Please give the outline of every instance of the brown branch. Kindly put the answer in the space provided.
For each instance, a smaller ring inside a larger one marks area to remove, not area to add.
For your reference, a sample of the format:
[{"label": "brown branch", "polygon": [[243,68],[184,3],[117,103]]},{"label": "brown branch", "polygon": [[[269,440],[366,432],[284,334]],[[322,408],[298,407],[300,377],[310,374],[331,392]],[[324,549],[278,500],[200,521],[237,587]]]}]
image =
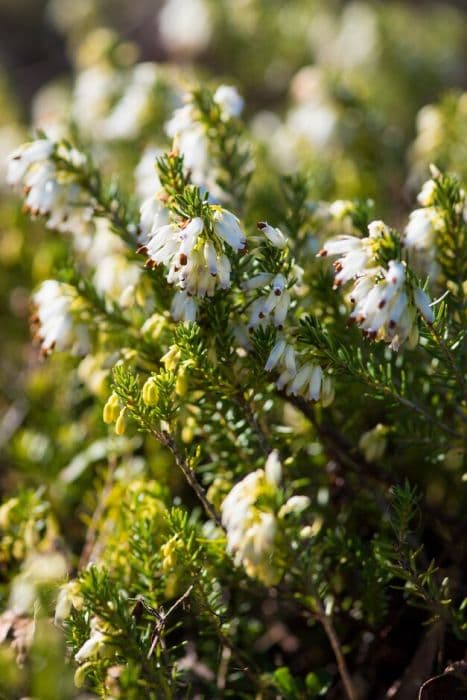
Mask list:
[{"label": "brown branch", "polygon": [[354,687],[341,647],[339,639],[332,623],[331,617],[327,614],[321,600],[318,595],[315,595],[316,611],[316,616],[322,625],[335,656],[340,677],[346,693],[348,700],[357,700],[357,693]]},{"label": "brown branch", "polygon": [[182,472],[187,482],[193,490],[201,503],[208,517],[216,523],[220,527],[224,529],[220,516],[209,501],[203,488],[198,482],[194,471],[189,464],[180,453],[171,435],[165,431],[159,432],[151,428],[151,433],[155,436],[158,441],[169,449],[173,456],[177,465]]}]

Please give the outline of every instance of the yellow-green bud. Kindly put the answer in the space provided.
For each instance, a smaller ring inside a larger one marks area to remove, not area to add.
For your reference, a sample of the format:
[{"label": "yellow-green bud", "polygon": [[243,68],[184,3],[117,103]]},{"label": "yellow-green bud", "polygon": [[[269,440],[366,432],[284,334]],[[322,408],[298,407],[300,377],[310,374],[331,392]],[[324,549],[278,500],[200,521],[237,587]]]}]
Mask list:
[{"label": "yellow-green bud", "polygon": [[148,406],[155,406],[159,399],[159,393],[157,385],[153,377],[150,377],[143,386],[142,392],[142,396],[144,403]]},{"label": "yellow-green bud", "polygon": [[10,522],[10,512],[19,504],[18,498],[11,498],[3,504],[0,508],[0,527],[5,529],[9,526]]},{"label": "yellow-green bud", "polygon": [[161,552],[163,556],[162,567],[163,571],[167,572],[174,568],[176,562],[175,553],[178,545],[176,537],[173,537],[165,543],[161,548]]},{"label": "yellow-green bud", "polygon": [[167,352],[161,359],[161,363],[163,363],[168,371],[173,371],[176,369],[178,362],[180,353],[179,349],[176,345],[172,345]]},{"label": "yellow-green bud", "polygon": [[77,667],[74,676],[74,683],[77,688],[82,688],[85,684],[86,680],[87,672],[92,666],[92,662],[89,661]]},{"label": "yellow-green bud", "polygon": [[123,408],[120,412],[116,421],[115,428],[115,433],[119,436],[125,435],[124,434],[126,429],[127,423],[125,413],[126,415],[126,408]]},{"label": "yellow-green bud", "polygon": [[110,424],[116,421],[120,412],[120,408],[118,396],[113,391],[109,398],[104,407],[103,412],[103,419],[106,424]]},{"label": "yellow-green bud", "polygon": [[156,313],[146,320],[141,329],[144,334],[149,334],[154,342],[158,339],[163,329],[167,322],[165,318],[161,315]]},{"label": "yellow-green bud", "polygon": [[175,391],[177,395],[181,397],[185,395],[188,389],[188,384],[185,367],[183,367],[178,370],[175,386]]},{"label": "yellow-green bud", "polygon": [[196,422],[193,417],[189,416],[185,422],[182,429],[181,434],[181,438],[184,443],[187,444],[191,443],[193,440],[195,432]]}]

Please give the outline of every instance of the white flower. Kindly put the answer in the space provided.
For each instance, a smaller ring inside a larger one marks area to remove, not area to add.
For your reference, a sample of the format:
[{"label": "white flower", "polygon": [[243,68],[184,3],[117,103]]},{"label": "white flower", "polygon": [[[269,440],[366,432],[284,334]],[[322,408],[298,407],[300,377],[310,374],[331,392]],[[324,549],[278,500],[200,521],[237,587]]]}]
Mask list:
[{"label": "white flower", "polygon": [[265,468],[265,473],[267,481],[271,484],[275,486],[279,484],[281,480],[282,472],[282,466],[280,461],[279,454],[277,450],[273,450],[269,455],[266,461]]},{"label": "white flower", "polygon": [[257,506],[258,499],[263,495],[274,493],[277,486],[277,480],[280,476],[280,464],[276,455],[273,452],[268,461],[269,477],[262,468],[251,473],[233,487],[221,506],[222,521],[227,533],[227,550],[234,555],[235,565],[244,567],[248,575],[259,578],[267,585],[275,583],[280,579],[280,572],[273,564],[271,559],[277,528],[277,522],[275,514],[269,510]]},{"label": "white flower", "polygon": [[103,658],[112,654],[111,648],[108,644],[110,638],[99,626],[99,621],[96,617],[91,620],[91,633],[89,639],[85,641],[74,657],[77,662],[81,664],[89,659],[96,658]]},{"label": "white flower", "polygon": [[420,288],[418,287],[414,289],[414,302],[419,311],[428,324],[432,324],[434,321],[434,314],[430,304],[431,304],[429,296]]},{"label": "white flower", "polygon": [[333,401],[334,395],[334,390],[330,377],[324,375],[320,366],[312,362],[306,362],[294,369],[290,366],[285,366],[276,383],[277,386],[280,391],[284,390],[287,395],[300,396],[309,401],[317,401],[321,400],[323,406],[327,406]]},{"label": "white flower", "polygon": [[84,154],[63,144],[56,144],[46,139],[40,139],[34,142],[25,144],[15,151],[9,158],[7,181],[18,190],[26,193],[24,205],[33,217],[41,215],[48,217],[47,226],[62,232],[84,237],[93,229],[92,218],[95,204],[91,196],[83,189],[74,175],[59,169],[52,157],[55,152],[61,159],[66,160],[76,169],[83,167],[86,161]]},{"label": "white flower", "polygon": [[61,351],[69,351],[73,354],[83,355],[89,351],[89,336],[86,326],[75,322],[71,310],[73,304],[77,298],[77,293],[73,287],[53,280],[44,281],[38,290],[33,296],[33,301],[37,311],[32,322],[37,326],[36,335],[40,341],[44,353],[48,353],[55,349]]},{"label": "white flower", "polygon": [[352,213],[355,208],[354,203],[350,200],[336,200],[330,204],[328,208],[329,214],[333,217],[339,220],[343,220]]},{"label": "white flower", "polygon": [[73,94],[72,115],[74,120],[78,125],[83,134],[92,134],[95,139],[106,138],[104,123],[113,101],[121,89],[122,78],[117,71],[104,64],[97,64],[79,73],[76,80]]},{"label": "white flower", "polygon": [[257,326],[261,320],[266,318],[273,312],[274,325],[278,328],[282,329],[290,305],[291,299],[290,295],[287,291],[278,295],[272,290],[265,300],[261,299],[253,304],[251,317],[249,323],[249,327],[253,328]]},{"label": "white flower", "polygon": [[410,348],[418,342],[418,332],[416,324],[416,309],[418,309],[428,322],[432,322],[433,316],[427,296],[420,288],[407,284],[404,265],[397,261],[390,261],[383,280],[369,277],[364,280],[358,280],[350,297],[355,306],[350,318],[355,321],[369,338],[389,343],[392,350],[398,350],[403,343],[407,342]]},{"label": "white flower", "polygon": [[371,237],[361,239],[354,236],[346,235],[342,235],[331,239],[325,244],[318,254],[320,256],[337,255],[341,256],[333,264],[336,272],[334,280],[334,288],[337,288],[350,280],[355,278],[362,274],[372,261],[373,251],[373,247]]},{"label": "white flower", "polygon": [[310,401],[317,401],[321,399],[324,406],[330,405],[334,397],[334,391],[332,382],[329,376],[324,375],[320,366],[311,362],[306,362],[298,366],[299,359],[293,346],[287,343],[284,337],[280,337],[271,351],[265,366],[265,371],[271,371],[278,368],[280,372],[276,385],[280,391],[284,390],[287,395],[300,396]]},{"label": "white flower", "polygon": [[196,320],[198,308],[196,300],[185,291],[179,291],[174,296],[172,301],[171,310],[172,317],[175,321],[192,322]]},{"label": "white flower", "polygon": [[404,230],[403,242],[406,248],[416,250],[431,251],[435,254],[435,239],[437,230],[442,226],[442,222],[435,208],[430,207],[413,210],[409,218],[409,222]]},{"label": "white flower", "polygon": [[244,252],[246,248],[246,238],[240,226],[239,220],[234,214],[223,208],[217,209],[214,215],[214,227],[216,234],[228,244],[234,251]]},{"label": "white flower", "polygon": [[27,143],[22,145],[11,154],[8,159],[8,168],[6,180],[8,184],[17,187],[23,185],[23,180],[29,167],[37,162],[47,161],[54,149],[54,143],[47,139],[40,139],[33,142]]},{"label": "white flower", "polygon": [[151,195],[142,203],[140,210],[140,227],[143,238],[143,240],[148,236],[155,233],[160,228],[168,224],[169,222],[169,212],[162,202],[158,193]]},{"label": "white flower", "polygon": [[274,273],[262,272],[257,274],[253,277],[247,280],[242,283],[242,287],[245,291],[249,291],[259,289],[264,287],[270,284],[274,277]]},{"label": "white flower", "polygon": [[235,87],[224,85],[220,85],[214,93],[213,100],[220,106],[222,119],[226,121],[234,117],[238,117],[241,113],[244,107],[244,101]]},{"label": "white flower", "polygon": [[[229,289],[230,283],[231,263],[225,252],[227,245],[235,251],[243,251],[246,246],[246,238],[240,226],[240,222],[231,212],[216,206],[212,207],[212,221],[215,238],[209,237],[205,229],[205,221],[200,217],[195,217],[182,225],[170,224],[159,226],[150,224],[149,212],[156,211],[157,222],[159,217],[159,209],[146,203],[142,208],[147,219],[144,226],[149,232],[147,242],[138,250],[151,258],[148,262],[150,267],[162,264],[167,268],[167,281],[171,284],[175,284],[189,295],[198,297],[213,296],[218,286],[222,289]],[[189,318],[193,317],[194,309],[193,305],[189,314]],[[180,307],[176,306],[175,313],[179,315]]]},{"label": "white flower", "polygon": [[83,599],[80,593],[79,585],[77,581],[70,581],[60,587],[60,588],[56,603],[55,610],[54,621],[56,625],[62,624],[70,615],[72,608],[80,609],[83,603]]},{"label": "white flower", "polygon": [[116,302],[125,308],[131,306],[134,302],[135,289],[141,279],[142,271],[139,265],[129,261],[125,255],[119,254],[105,255],[96,267],[93,280],[96,289],[99,294],[109,300]]},{"label": "white flower", "polygon": [[432,206],[434,202],[434,195],[436,191],[437,187],[436,183],[432,178],[423,184],[422,188],[417,197],[417,201],[424,207]]},{"label": "white flower", "polygon": [[286,503],[283,505],[279,511],[278,517],[283,518],[292,513],[294,514],[298,514],[302,513],[305,509],[309,507],[311,501],[307,496],[301,495],[295,495],[288,499]]},{"label": "white flower", "polygon": [[194,105],[190,102],[180,108],[176,109],[171,119],[166,124],[166,132],[168,136],[174,139],[177,147],[184,158],[184,166],[190,171],[192,183],[202,186],[206,183],[208,176],[209,159],[208,156],[208,141],[204,126],[197,120]]},{"label": "white flower", "polygon": [[102,135],[106,140],[119,139],[133,139],[138,136],[142,127],[150,114],[154,96],[154,91],[158,78],[158,70],[155,64],[147,62],[135,65],[130,81],[119,100],[110,113],[102,122]]},{"label": "white flower", "polygon": [[[407,343],[409,347],[414,347],[418,341],[417,308],[429,323],[433,321],[428,297],[411,282],[407,281],[405,263],[395,260],[389,261],[387,268],[378,263],[377,253],[379,245],[391,235],[387,226],[381,221],[374,221],[369,226],[369,237],[361,239],[351,236],[337,236],[326,243],[319,255],[337,255],[341,256],[334,264],[335,272],[334,289],[354,279],[354,283],[348,299],[354,306],[350,319],[359,325],[367,337],[373,340],[381,340],[389,344],[393,350],[398,350],[403,343]],[[423,212],[428,210],[417,210]]]},{"label": "white flower", "polygon": [[270,243],[275,247],[279,249],[283,249],[287,243],[287,239],[285,235],[277,228],[272,227],[266,222],[257,222],[257,228],[262,231]]},{"label": "white flower", "polygon": [[265,370],[269,372],[273,370],[279,363],[282,359],[287,347],[287,343],[285,338],[281,337],[276,343],[271,351],[269,355],[265,366]]}]

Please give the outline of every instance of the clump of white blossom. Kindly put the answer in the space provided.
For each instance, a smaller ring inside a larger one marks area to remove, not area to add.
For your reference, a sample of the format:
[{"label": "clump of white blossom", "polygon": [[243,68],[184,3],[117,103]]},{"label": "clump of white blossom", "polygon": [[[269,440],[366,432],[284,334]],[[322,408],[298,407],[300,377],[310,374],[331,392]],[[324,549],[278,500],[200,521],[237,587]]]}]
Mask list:
[{"label": "clump of white blossom", "polygon": [[280,579],[283,573],[274,558],[274,548],[280,530],[281,520],[291,513],[299,513],[306,509],[311,501],[305,496],[293,496],[280,507],[276,507],[281,495],[280,485],[282,474],[282,467],[277,450],[268,455],[264,469],[259,469],[249,474],[234,486],[222,503],[222,522],[226,530],[228,551],[234,555],[235,564],[243,567],[248,575],[259,579],[267,585],[275,585]]},{"label": "clump of white blossom", "polygon": [[[32,217],[41,216],[48,217],[47,226],[60,232],[86,236],[92,230],[93,202],[88,193],[83,188],[74,172],[83,168],[87,158],[79,151],[61,142],[57,144],[51,140],[44,138],[22,145],[10,155],[6,182],[25,195],[24,207]],[[58,159],[68,167],[58,166]]]},{"label": "clump of white blossom", "polygon": [[[276,327],[282,329],[291,303],[290,288],[301,279],[303,272],[298,266],[293,265],[289,273],[261,271],[251,277],[242,284],[245,291],[261,290],[260,294],[251,305],[248,326],[250,330],[272,321]],[[280,250],[284,250],[287,245],[287,238],[279,229],[271,226],[266,222],[258,222],[257,227],[263,233],[270,245]]]},{"label": "clump of white blossom", "polygon": [[36,338],[40,341],[43,353],[47,354],[55,349],[59,351],[67,351],[77,355],[84,355],[89,351],[90,343],[88,329],[86,325],[77,321],[73,312],[82,303],[74,287],[70,285],[53,280],[45,280],[33,296],[33,303],[35,311],[32,320]]},{"label": "clump of white blossom", "polygon": [[[269,245],[285,253],[283,272],[269,272],[264,270],[247,279],[243,284],[243,289],[247,291],[258,290],[259,294],[251,305],[248,326],[250,330],[272,323],[279,331],[283,331],[293,295],[302,281],[303,269],[289,260],[287,252],[289,243],[287,238],[280,229],[265,222],[258,222],[257,227],[265,237]],[[279,376],[276,382],[277,388],[288,395],[299,396],[309,401],[317,401],[321,399],[324,405],[328,405],[333,401],[334,393],[330,377],[324,374],[319,364],[304,360],[296,350],[292,342],[287,342],[285,335],[281,334],[270,353],[265,366],[266,371],[279,371]]]},{"label": "clump of white blossom", "polygon": [[279,376],[276,382],[277,388],[281,391],[285,391],[286,395],[299,396],[309,401],[321,401],[324,407],[330,405],[334,398],[334,387],[330,376],[324,373],[320,365],[312,361],[304,360],[294,347],[293,343],[287,341],[284,336],[280,336],[271,351],[265,366],[266,371],[279,370]]},{"label": "clump of white blossom", "polygon": [[[194,184],[207,189],[211,195],[222,196],[217,185],[216,187],[215,165],[211,160],[209,152],[210,148],[208,129],[192,93],[184,97],[185,104],[174,111],[173,115],[166,125],[166,134],[174,140],[174,145],[184,158],[184,164],[190,173],[191,180]],[[220,118],[223,122],[239,117],[245,103],[234,86],[222,85],[217,88],[212,97],[214,105],[218,105]]]},{"label": "clump of white blossom", "polygon": [[135,171],[135,186],[136,192],[141,203],[151,199],[155,192],[161,191],[161,185],[157,174],[156,165],[157,158],[162,157],[164,150],[153,145],[149,145],[144,150]]},{"label": "clump of white blossom", "polygon": [[350,320],[358,325],[369,339],[387,342],[393,350],[398,350],[405,342],[411,348],[417,344],[419,335],[417,321],[419,313],[429,323],[433,323],[434,317],[429,298],[425,291],[416,284],[408,272],[406,263],[397,259],[391,259],[386,263],[382,262],[381,253],[392,244],[392,235],[388,227],[381,221],[374,221],[368,225],[369,235],[363,238],[349,235],[343,235],[335,237],[326,242],[319,254],[321,256],[339,256],[333,264],[335,272],[334,285],[336,289],[350,282],[353,286],[347,297],[354,308],[350,315]]},{"label": "clump of white blossom", "polygon": [[[440,240],[446,231],[446,223],[443,210],[437,203],[437,195],[438,185],[437,181],[441,174],[435,166],[431,166],[432,178],[424,183],[417,197],[421,208],[416,209],[410,214],[408,223],[403,234],[402,242],[408,253],[410,263],[417,272],[422,275],[428,275],[431,281],[436,282],[440,273],[440,266],[437,259],[439,251]],[[466,219],[467,199],[465,192],[461,190],[460,212]]]},{"label": "clump of white blossom", "polygon": [[[163,265],[166,270],[166,278],[169,284],[177,286],[185,294],[177,299],[186,301],[187,296],[200,298],[213,296],[217,288],[227,290],[230,286],[231,263],[226,249],[239,253],[246,249],[246,237],[241,227],[239,219],[231,212],[219,206],[204,203],[204,215],[194,217],[189,220],[160,224],[160,215],[158,207],[145,243],[139,250],[148,256],[149,267]],[[145,218],[149,206],[145,203],[142,208],[142,214]],[[176,317],[180,316],[176,306],[174,310]]]},{"label": "clump of white blossom", "polygon": [[142,278],[143,270],[139,264],[129,259],[124,241],[116,234],[112,230],[108,219],[103,217],[94,219],[95,230],[93,236],[83,242],[83,248],[81,256],[89,267],[93,269],[93,282],[96,290],[102,298],[111,303],[117,303],[124,308],[131,306],[138,297],[138,292],[142,284]]}]

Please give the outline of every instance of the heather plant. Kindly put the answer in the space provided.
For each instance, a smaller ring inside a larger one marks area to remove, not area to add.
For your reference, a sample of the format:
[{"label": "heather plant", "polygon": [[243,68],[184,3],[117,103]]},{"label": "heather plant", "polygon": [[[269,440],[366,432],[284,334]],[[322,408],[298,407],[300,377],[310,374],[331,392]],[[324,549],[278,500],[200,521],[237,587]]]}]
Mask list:
[{"label": "heather plant", "polygon": [[[0,441],[7,442],[0,522],[0,677],[5,698],[202,698],[409,698],[450,663],[458,664],[443,675],[465,689],[465,519],[466,359],[465,322],[467,207],[465,168],[455,144],[461,142],[463,96],[424,109],[439,121],[455,110],[452,134],[429,139],[419,116],[419,133],[409,153],[411,203],[402,213],[404,173],[394,178],[402,192],[389,194],[396,158],[382,174],[376,153],[386,136],[376,127],[362,146],[362,134],[385,106],[381,92],[357,100],[361,78],[384,66],[404,93],[404,76],[396,81],[386,42],[394,12],[355,2],[341,17],[333,51],[323,46],[332,13],[323,10],[309,38],[321,66],[303,71],[292,88],[298,103],[273,124],[247,99],[255,73],[244,79],[245,97],[232,83],[203,79],[193,70],[132,60],[131,48],[83,16],[81,45],[69,30],[77,67],[75,82],[36,123],[29,139],[11,149],[5,179],[13,194],[1,214],[13,252],[7,276],[21,275],[30,291],[31,340],[24,360],[21,392],[1,423]],[[182,10],[171,0],[161,10],[161,32],[174,51],[199,52],[187,33],[170,39],[170,16]],[[353,54],[348,68],[337,60],[349,23],[362,31],[372,51]],[[190,1],[191,12],[205,15],[203,42],[231,6]],[[245,26],[225,29],[226,44],[240,41],[263,15],[265,2],[257,2],[244,15]],[[356,99],[331,90],[331,76],[341,73]],[[295,70],[302,62],[303,36],[292,50],[285,55]],[[271,17],[260,42],[277,35],[278,20]],[[397,129],[421,107],[414,98]],[[349,136],[349,113],[362,119]],[[293,2],[287,12],[305,12],[303,3]],[[400,153],[410,140],[405,133],[396,143]],[[440,49],[435,37],[425,63]],[[333,129],[316,141],[324,122]],[[284,136],[276,155],[273,134]],[[453,20],[448,12],[437,38]],[[285,174],[284,148],[293,171]],[[325,173],[335,158],[333,182]],[[319,122],[305,120],[307,108]],[[314,133],[299,131],[304,122]]]}]

